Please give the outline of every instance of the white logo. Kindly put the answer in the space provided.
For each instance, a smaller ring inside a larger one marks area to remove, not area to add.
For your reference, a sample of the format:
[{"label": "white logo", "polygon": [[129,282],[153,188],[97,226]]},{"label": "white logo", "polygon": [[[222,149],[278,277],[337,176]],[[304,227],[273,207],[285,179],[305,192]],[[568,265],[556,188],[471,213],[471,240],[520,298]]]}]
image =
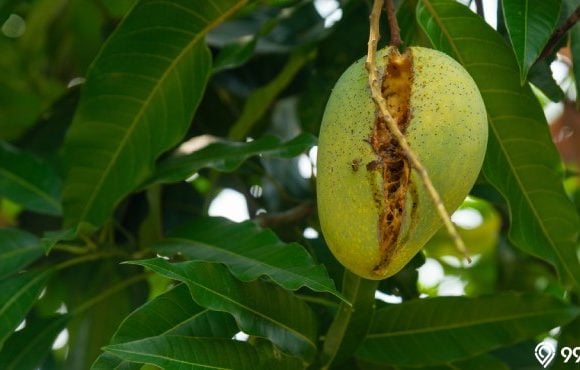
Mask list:
[{"label": "white logo", "polygon": [[555,350],[553,346],[549,343],[545,342],[540,342],[535,348],[535,356],[540,364],[545,368],[551,363],[555,356]]}]

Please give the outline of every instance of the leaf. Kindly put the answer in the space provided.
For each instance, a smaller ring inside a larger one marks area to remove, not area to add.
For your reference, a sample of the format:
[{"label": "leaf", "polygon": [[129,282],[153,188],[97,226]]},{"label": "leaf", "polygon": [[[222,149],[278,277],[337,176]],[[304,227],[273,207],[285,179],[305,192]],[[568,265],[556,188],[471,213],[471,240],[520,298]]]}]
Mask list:
[{"label": "leaf", "polygon": [[249,334],[267,338],[284,351],[310,360],[316,352],[316,339],[317,327],[314,314],[307,304],[298,299],[289,292],[270,284],[260,281],[255,281],[248,283],[240,282],[228,273],[224,266],[202,262],[194,262],[170,263],[163,259],[155,259],[127,262],[131,264],[142,265],[166,277],[187,283],[193,298],[198,304],[211,310],[227,312],[234,316],[240,329]]},{"label": "leaf", "polygon": [[38,369],[42,362],[51,351],[53,343],[60,332],[65,329],[68,319],[68,315],[59,315],[61,316],[33,320],[27,323],[25,328],[17,332],[7,340],[0,354],[0,362],[3,370],[33,370]]},{"label": "leaf", "polygon": [[236,68],[249,60],[253,54],[258,39],[254,36],[246,35],[224,46],[216,56],[213,66],[212,73],[216,73],[228,69]]},{"label": "leaf", "polygon": [[18,271],[41,256],[44,250],[41,242],[36,236],[20,229],[0,229],[0,279]]},{"label": "leaf", "polygon": [[[194,302],[186,285],[181,284],[140,307],[128,316],[121,324],[119,328],[112,338],[110,344],[118,344],[163,335],[182,335],[200,337],[207,337],[232,338],[235,333],[239,331],[232,317],[228,314],[208,310],[199,306]],[[109,354],[102,354],[93,365],[91,369],[110,369],[114,367],[131,366],[127,364],[122,364],[122,360]]]},{"label": "leaf", "polygon": [[459,61],[474,79],[482,95],[488,114],[490,133],[483,171],[486,178],[508,201],[511,221],[509,235],[511,241],[522,250],[554,264],[562,280],[567,284],[580,288],[580,265],[576,251],[580,222],[572,204],[563,190],[560,170],[562,166],[559,156],[552,142],[542,109],[528,85],[522,87],[517,77],[517,66],[512,53],[499,34],[466,7],[453,1],[437,0],[423,0],[418,6],[418,19],[436,48],[447,53]]},{"label": "leaf", "polygon": [[570,321],[580,313],[577,307],[570,306],[550,296],[512,293],[506,293],[478,298],[456,297],[439,297],[427,299],[414,300],[377,310],[367,338],[359,350],[357,355],[367,360],[380,363],[398,365],[435,365],[467,358],[487,352],[493,349],[512,344],[534,336]]},{"label": "leaf", "polygon": [[109,217],[117,203],[150,175],[155,159],[166,150],[178,143],[185,133],[202,96],[210,71],[211,55],[203,40],[207,32],[242,7],[247,0],[212,0],[202,7],[197,2],[142,0],[134,7],[107,42],[89,70],[75,118],[65,141],[65,158],[69,167],[64,190],[65,228],[84,222],[98,227]]},{"label": "leaf", "polygon": [[256,140],[248,142],[221,141],[210,145],[189,155],[174,156],[162,161],[158,166],[151,182],[166,183],[186,180],[203,168],[213,168],[223,172],[231,172],[237,169],[246,159],[257,155],[289,158],[296,156],[316,144],[317,140],[312,134],[302,133],[291,140],[284,142],[276,136],[266,135]]},{"label": "leaf", "polygon": [[29,310],[37,300],[49,277],[52,272],[51,270],[46,270],[42,272],[29,272],[10,278],[0,281],[0,350],[4,342],[24,319]]},{"label": "leaf", "polygon": [[534,64],[529,71],[528,76],[529,81],[546,95],[552,102],[559,102],[564,99],[565,95],[561,88],[554,79],[552,72],[548,64],[545,60],[541,60]]},{"label": "leaf", "polygon": [[255,347],[248,343],[226,339],[210,338],[201,338],[181,336],[160,336],[122,344],[108,346],[104,349],[127,360],[148,363],[158,366],[163,369],[227,369],[244,370],[299,369],[303,368],[298,360],[277,354],[275,349],[266,345]]},{"label": "leaf", "polygon": [[281,72],[271,81],[266,85],[255,90],[247,99],[242,112],[239,118],[230,129],[228,137],[232,139],[239,140],[244,139],[251,130],[254,125],[264,116],[272,103],[278,96],[293,80],[296,75],[304,65],[311,59],[313,55],[309,47],[304,49],[297,49],[291,54],[289,59]]},{"label": "leaf", "polygon": [[61,212],[60,199],[60,192],[61,180],[51,167],[45,162],[6,143],[0,142],[0,195],[20,204],[26,209],[40,213],[54,215],[59,215]]},{"label": "leaf", "polygon": [[502,0],[505,22],[508,32],[516,57],[520,72],[520,80],[522,85],[524,84],[529,70],[541,53],[557,24],[561,6],[561,0],[545,0],[541,1],[531,0]]},{"label": "leaf", "polygon": [[195,219],[172,236],[157,244],[155,250],[160,254],[170,255],[179,253],[189,259],[225,263],[234,276],[243,281],[251,281],[265,275],[284,288],[290,290],[296,290],[303,286],[318,292],[328,292],[343,300],[342,296],[336,289],[334,283],[329,277],[323,265],[316,265],[304,247],[296,243],[287,244],[279,240],[274,232],[262,229],[251,221],[236,223],[223,218],[213,217]]}]

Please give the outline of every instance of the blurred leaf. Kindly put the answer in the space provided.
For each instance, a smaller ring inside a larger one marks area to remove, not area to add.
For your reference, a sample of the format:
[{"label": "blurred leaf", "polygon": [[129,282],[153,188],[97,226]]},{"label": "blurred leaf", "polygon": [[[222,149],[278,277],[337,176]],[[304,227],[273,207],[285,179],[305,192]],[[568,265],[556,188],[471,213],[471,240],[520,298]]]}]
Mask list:
[{"label": "blurred leaf", "polygon": [[149,338],[133,342],[107,346],[105,349],[126,360],[149,363],[165,369],[227,369],[244,370],[299,369],[304,368],[298,359],[282,356],[270,345],[253,346],[248,343],[226,339],[210,338],[203,338],[171,335]]},{"label": "blurred leaf", "polygon": [[37,237],[23,230],[15,229],[0,229],[0,280],[11,274],[17,272],[21,269],[37,259],[43,254],[44,250],[42,243]]},{"label": "blurred leaf", "polygon": [[8,144],[0,142],[0,196],[4,196],[21,205],[25,208],[36,212],[53,215],[59,215],[61,211],[60,200],[59,202],[61,180],[49,165],[43,161]]},{"label": "blurred leaf", "polygon": [[[161,335],[179,335],[197,337],[208,337],[231,338],[239,331],[234,320],[229,314],[207,310],[195,304],[186,285],[180,284],[169,291],[155,298],[142,306],[129,315],[121,324],[119,328],[112,338],[109,344],[118,344]],[[101,369],[106,370],[122,366],[139,369],[140,365],[123,363],[121,359],[106,352],[99,357],[92,367],[93,370]]]},{"label": "blurred leaf", "polygon": [[580,265],[577,252],[577,244],[580,222],[572,204],[563,190],[560,170],[562,165],[549,133],[542,109],[527,84],[522,87],[517,77],[517,66],[512,53],[498,34],[479,17],[471,12],[467,7],[452,1],[438,0],[422,0],[418,7],[418,18],[436,48],[448,53],[462,64],[474,79],[482,95],[489,116],[490,134],[483,170],[486,178],[508,201],[510,210],[510,238],[518,247],[555,265],[562,280],[580,289]]},{"label": "blurred leaf", "polygon": [[440,297],[410,301],[377,310],[369,335],[358,352],[358,356],[373,362],[400,365],[434,365],[466,358],[533,337],[554,327],[570,321],[580,313],[580,309],[568,305],[550,296],[509,293],[477,298],[455,297]]},{"label": "blurred leaf", "polygon": [[232,139],[239,140],[244,139],[251,131],[254,126],[265,114],[278,96],[290,83],[306,62],[310,60],[313,55],[310,48],[300,49],[292,53],[288,61],[281,72],[270,82],[266,85],[255,90],[247,99],[242,112],[239,118],[230,129],[228,137]]},{"label": "blurred leaf", "polygon": [[222,263],[226,265],[234,276],[245,282],[254,280],[265,275],[284,288],[290,290],[296,290],[304,286],[318,292],[328,292],[344,300],[329,277],[323,265],[316,265],[304,247],[296,243],[287,244],[283,242],[270,230],[262,229],[251,221],[236,223],[223,218],[213,217],[196,219],[182,228],[171,236],[160,242],[154,249],[159,253],[165,255],[179,254],[188,259]]},{"label": "blurred leaf", "polygon": [[25,328],[17,332],[8,339],[0,352],[0,362],[2,370],[33,370],[38,369],[42,362],[50,352],[53,344],[58,335],[66,326],[69,317],[66,315],[60,315],[55,317],[32,320],[27,322]]},{"label": "blurred leaf", "polygon": [[521,84],[523,85],[529,70],[539,56],[557,24],[561,4],[561,0],[545,0],[541,1],[531,0],[503,0],[502,3],[506,26],[510,37],[519,67]]},{"label": "blurred leaf", "polygon": [[551,101],[556,102],[562,101],[564,99],[565,95],[561,88],[555,81],[551,70],[548,64],[545,60],[540,60],[532,66],[529,71],[528,78],[530,82],[544,93]]},{"label": "blurred leaf", "polygon": [[150,174],[155,158],[178,142],[184,135],[203,93],[210,69],[210,54],[203,41],[207,32],[246,4],[246,0],[212,0],[211,6],[200,7],[191,2],[144,0],[136,5],[108,41],[90,68],[76,115],[65,144],[65,153],[68,165],[68,175],[64,190],[65,225],[70,226],[85,222],[99,227],[110,215],[121,198],[136,188]]},{"label": "blurred leaf", "polygon": [[[456,212],[476,212],[482,219],[480,224],[473,227],[466,227],[460,222],[455,222],[455,227],[463,240],[470,255],[486,254],[494,251],[498,244],[501,225],[501,219],[499,213],[495,210],[491,204],[481,199],[469,196],[458,209]],[[427,243],[424,247],[430,256],[438,257],[447,256],[453,256],[463,260],[464,254],[458,251],[454,243],[445,228],[441,228]],[[459,217],[462,214],[458,213]]]},{"label": "blurred leaf", "polygon": [[212,310],[228,312],[235,317],[240,329],[248,334],[267,338],[284,351],[310,360],[315,355],[317,327],[314,314],[308,306],[289,292],[270,284],[261,281],[241,282],[237,280],[221,265],[202,262],[194,262],[170,263],[163,259],[151,259],[147,260],[129,262],[147,267],[164,276],[184,282],[188,285],[194,300],[200,305]]},{"label": "blurred leaf", "polygon": [[266,135],[256,140],[249,142],[220,141],[188,155],[176,155],[160,162],[153,176],[152,182],[160,183],[184,181],[203,168],[213,168],[223,172],[231,172],[237,169],[244,161],[253,156],[270,156],[287,158],[296,156],[315,145],[317,138],[307,133],[303,133],[291,140],[284,142],[278,137]]},{"label": "blurred leaf", "polygon": [[24,319],[27,313],[37,300],[42,290],[45,286],[52,271],[46,270],[42,272],[28,272],[0,281],[0,350],[5,341],[13,332]]},{"label": "blurred leaf", "polygon": [[213,64],[212,73],[216,73],[223,70],[228,69],[235,68],[243,64],[250,59],[253,54],[257,41],[256,37],[250,36],[244,37],[224,46],[217,55]]}]

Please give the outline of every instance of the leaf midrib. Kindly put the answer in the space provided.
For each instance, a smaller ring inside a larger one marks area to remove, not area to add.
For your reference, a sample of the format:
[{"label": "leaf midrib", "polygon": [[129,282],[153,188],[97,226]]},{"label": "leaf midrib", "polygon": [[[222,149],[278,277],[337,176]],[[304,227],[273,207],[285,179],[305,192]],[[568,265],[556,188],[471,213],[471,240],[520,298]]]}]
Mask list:
[{"label": "leaf midrib", "polygon": [[60,203],[55,199],[48,193],[43,191],[40,188],[36,187],[25,179],[9,171],[4,168],[0,168],[0,174],[2,174],[6,177],[10,179],[43,199],[53,206],[56,210],[60,210]]},{"label": "leaf midrib", "polygon": [[144,102],[129,126],[124,136],[114,152],[108,164],[105,168],[88,200],[78,221],[84,221],[92,207],[95,201],[97,196],[101,191],[103,184],[120,155],[124,150],[129,138],[143,115],[148,108],[151,101],[157,94],[160,88],[175,69],[175,67],[187,54],[210,30],[218,25],[244,5],[247,0],[240,0],[233,6],[206,25],[174,59],[159,79],[159,83],[155,85]]},{"label": "leaf midrib", "polygon": [[[200,246],[228,254],[234,257],[238,257],[243,260],[244,260],[246,264],[249,263],[259,262],[259,264],[272,269],[272,270],[276,270],[277,273],[285,273],[292,276],[296,279],[301,280],[308,282],[322,291],[331,292],[329,288],[317,282],[306,276],[298,274],[292,271],[272,265],[265,261],[251,258],[241,254],[236,253],[233,251],[210,244],[205,243],[201,241],[196,240],[192,240],[180,238],[168,238],[167,242],[176,241],[186,244],[202,245]],[[272,277],[271,274],[263,273],[265,275]],[[303,282],[300,286],[306,286]],[[316,267],[314,264],[312,267]]]},{"label": "leaf midrib", "polygon": [[516,321],[528,318],[539,317],[562,313],[563,309],[555,309],[551,310],[531,313],[526,313],[519,315],[515,315],[497,316],[482,320],[468,321],[453,324],[445,326],[442,325],[438,326],[429,326],[421,328],[409,330],[403,330],[394,332],[370,334],[366,338],[382,338],[395,337],[403,335],[409,335],[442,331],[462,328],[473,327],[480,325],[494,323],[500,324],[504,322]]},{"label": "leaf midrib", "polygon": [[[531,211],[545,238],[559,261],[559,265],[565,269],[569,278],[573,280],[575,287],[580,285],[575,276],[560,253],[559,249],[555,246],[550,234],[548,233],[544,224],[538,216],[538,213],[527,193],[520,178],[515,171],[513,164],[498,135],[494,125],[493,124],[488,126],[490,126],[501,148],[502,153],[511,170],[513,177],[521,190],[522,196],[526,201],[526,203]],[[439,26],[441,30],[445,35],[455,54],[462,66],[464,62],[452,38],[441,20],[435,11],[429,0],[423,0],[423,4],[428,7],[432,17]],[[493,117],[488,115],[489,120],[493,122]]]},{"label": "leaf midrib", "polygon": [[185,279],[185,284],[191,284],[209,292],[217,296],[225,301],[229,302],[257,316],[261,317],[267,321],[273,324],[286,330],[293,335],[298,338],[302,338],[303,341],[309,344],[311,348],[316,348],[316,345],[304,334],[299,332],[293,328],[289,327],[283,323],[279,322],[268,316],[249,307],[224,295],[185,276],[180,275],[162,266],[157,265],[153,265],[154,267],[165,271],[168,276],[178,277],[178,280]]}]

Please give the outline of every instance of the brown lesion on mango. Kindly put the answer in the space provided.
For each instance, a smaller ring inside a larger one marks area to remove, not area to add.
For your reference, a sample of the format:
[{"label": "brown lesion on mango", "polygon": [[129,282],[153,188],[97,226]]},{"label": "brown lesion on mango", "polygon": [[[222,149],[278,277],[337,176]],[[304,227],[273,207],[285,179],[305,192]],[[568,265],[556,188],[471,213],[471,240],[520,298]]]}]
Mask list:
[{"label": "brown lesion on mango", "polygon": [[[367,171],[380,171],[383,179],[382,190],[376,183],[372,184],[376,203],[379,210],[378,232],[380,253],[380,260],[372,271],[380,276],[390,260],[397,247],[401,229],[406,196],[410,178],[410,165],[402,149],[395,138],[390,132],[382,117],[377,112],[377,118],[369,141],[377,159],[366,164]],[[411,89],[413,74],[412,55],[409,49],[401,55],[395,47],[390,49],[381,88],[382,94],[386,101],[388,110],[403,134],[405,133],[411,117],[410,104]]]}]

